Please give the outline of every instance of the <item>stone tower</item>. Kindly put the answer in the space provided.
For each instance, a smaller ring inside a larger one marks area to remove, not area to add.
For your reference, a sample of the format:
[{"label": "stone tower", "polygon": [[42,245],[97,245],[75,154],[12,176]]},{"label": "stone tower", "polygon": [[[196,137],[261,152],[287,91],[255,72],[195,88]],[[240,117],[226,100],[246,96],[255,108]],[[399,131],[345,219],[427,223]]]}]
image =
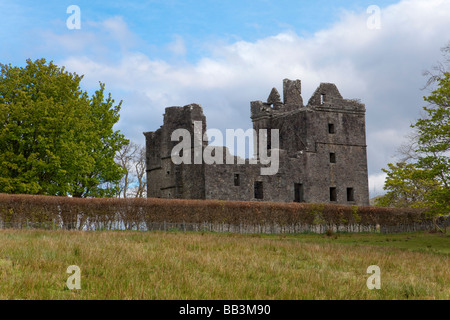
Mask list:
[{"label": "stone tower", "polygon": [[[283,82],[284,103],[272,98],[278,95],[275,87],[266,102],[258,101],[251,102],[251,116],[255,130],[264,129],[278,129],[280,148],[286,152],[285,164],[281,169],[280,175],[285,175],[287,180],[294,178],[296,182],[292,181],[289,192],[297,201],[316,202],[332,202],[347,204],[351,203],[367,205],[369,200],[365,128],[365,109],[364,105],[355,100],[343,99],[336,86],[330,83],[321,83],[305,107],[301,95],[301,80],[292,81],[285,78]],[[270,148],[270,138],[268,142]]]}]

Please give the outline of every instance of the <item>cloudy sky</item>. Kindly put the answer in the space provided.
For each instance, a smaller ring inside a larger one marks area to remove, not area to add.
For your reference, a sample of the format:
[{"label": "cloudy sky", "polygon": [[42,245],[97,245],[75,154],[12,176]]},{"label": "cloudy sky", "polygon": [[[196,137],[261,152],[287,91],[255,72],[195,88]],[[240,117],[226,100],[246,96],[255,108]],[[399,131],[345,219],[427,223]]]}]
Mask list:
[{"label": "cloudy sky", "polygon": [[[424,97],[430,90],[421,90],[427,79],[421,74],[443,59],[440,49],[450,41],[450,0],[441,0],[367,1],[319,0],[315,1],[291,0],[172,0],[127,1],[0,0],[0,63],[23,66],[27,58],[52,60],[69,71],[84,75],[83,89],[93,93],[101,80],[116,101],[123,100],[120,122],[115,127],[136,143],[144,144],[143,131],[155,131],[161,124],[165,107],[200,103],[203,107],[209,128],[227,129],[250,128],[250,101],[266,99],[274,86],[282,93],[282,79],[302,79],[302,95],[306,103],[320,82],[334,82],[345,98],[360,98],[366,107],[368,158],[371,197],[382,192],[384,177],[381,170],[390,162],[410,129],[409,125],[420,116]],[[80,29],[72,29],[74,12],[67,10],[72,4],[80,8]]]}]

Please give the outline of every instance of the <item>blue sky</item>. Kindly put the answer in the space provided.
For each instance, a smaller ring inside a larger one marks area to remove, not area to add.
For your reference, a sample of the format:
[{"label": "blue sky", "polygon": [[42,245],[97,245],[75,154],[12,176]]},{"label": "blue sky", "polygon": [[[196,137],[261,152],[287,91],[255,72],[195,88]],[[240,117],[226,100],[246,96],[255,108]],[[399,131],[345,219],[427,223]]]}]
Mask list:
[{"label": "blue sky", "polygon": [[[40,53],[47,53],[53,60],[61,57],[58,52],[47,52],[43,49],[34,51],[31,47],[37,46],[40,39],[35,37],[39,33],[51,30],[57,34],[65,34],[69,36],[75,33],[64,26],[69,14],[65,13],[68,6],[75,4],[80,6],[84,31],[93,31],[93,26],[86,22],[102,21],[114,17],[121,17],[132,33],[141,40],[134,48],[148,52],[154,57],[163,57],[165,52],[160,48],[180,36],[187,44],[188,60],[195,61],[205,53],[205,42],[211,41],[215,42],[232,43],[239,40],[253,41],[289,30],[301,35],[308,36],[335,23],[344,12],[353,12],[364,11],[369,5],[374,4],[372,0],[361,1],[335,0],[300,1],[284,0],[273,1],[265,0],[237,1],[200,0],[138,1],[63,1],[59,0],[45,1],[15,1],[1,0],[0,5],[1,19],[0,24],[2,48],[2,57],[15,64],[20,64],[31,55],[38,58]],[[397,2],[390,0],[377,1],[377,6],[383,6]],[[115,49],[115,43],[110,43],[111,49]]]},{"label": "blue sky", "polygon": [[[12,1],[0,0],[0,62],[24,66],[26,58],[37,59],[43,57],[84,76],[82,87],[91,92],[102,82],[117,101],[123,100],[121,115],[117,128],[136,143],[145,144],[142,132],[156,130],[161,124],[165,107],[199,102],[203,107],[209,129],[251,128],[249,105],[251,100],[265,100],[274,86],[281,92],[283,78],[301,79],[303,100],[307,101],[320,82],[334,82],[345,98],[359,98],[366,106],[366,114],[370,191],[372,196],[381,193],[384,179],[381,169],[392,161],[397,149],[410,131],[410,126],[420,115],[424,95],[430,93],[421,89],[426,81],[421,73],[443,59],[439,49],[450,41],[450,0],[358,1],[329,0],[307,1],[272,0],[232,1],[219,0],[161,1]],[[81,30],[69,30],[66,25],[68,7],[74,3],[81,9]],[[366,24],[371,15],[366,10],[371,4],[380,7],[380,29],[369,29]]]}]

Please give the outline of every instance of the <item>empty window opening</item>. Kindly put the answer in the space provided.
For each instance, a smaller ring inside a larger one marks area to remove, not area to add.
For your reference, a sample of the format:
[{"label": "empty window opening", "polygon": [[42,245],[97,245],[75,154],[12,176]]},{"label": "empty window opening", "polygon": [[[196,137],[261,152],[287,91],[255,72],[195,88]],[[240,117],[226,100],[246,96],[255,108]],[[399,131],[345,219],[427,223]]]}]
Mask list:
[{"label": "empty window opening", "polygon": [[167,171],[167,174],[170,174],[170,171]]},{"label": "empty window opening", "polygon": [[330,187],[330,201],[337,201],[337,196],[336,187]]},{"label": "empty window opening", "polygon": [[330,163],[336,163],[336,157],[335,153],[330,153]]},{"label": "empty window opening", "polygon": [[355,201],[354,198],[354,189],[352,188],[347,188],[347,201]]},{"label": "empty window opening", "polygon": [[320,104],[323,105],[325,100],[325,94],[321,94],[320,97]]},{"label": "empty window opening", "polygon": [[330,134],[334,134],[335,132],[334,124],[333,123],[329,123],[328,126],[328,131]]},{"label": "empty window opening", "polygon": [[294,202],[304,202],[304,193],[303,184],[297,183],[295,183],[294,186]]},{"label": "empty window opening", "polygon": [[240,175],[238,174],[234,174],[234,186],[240,186]]},{"label": "empty window opening", "polygon": [[263,182],[259,181],[255,181],[254,186],[254,195],[255,199],[263,199]]}]

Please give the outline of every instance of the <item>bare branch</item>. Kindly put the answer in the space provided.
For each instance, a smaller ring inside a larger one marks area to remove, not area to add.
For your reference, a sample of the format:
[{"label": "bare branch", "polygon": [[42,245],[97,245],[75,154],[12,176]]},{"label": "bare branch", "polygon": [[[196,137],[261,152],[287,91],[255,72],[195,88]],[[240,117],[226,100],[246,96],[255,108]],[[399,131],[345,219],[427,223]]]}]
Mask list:
[{"label": "bare branch", "polygon": [[433,71],[427,70],[423,71],[421,75],[429,77],[425,85],[421,90],[423,90],[427,88],[434,83],[441,79],[445,72],[448,72],[450,69],[450,40],[447,45],[441,48],[441,51],[444,58],[444,62],[437,62],[437,64],[432,67]]}]

